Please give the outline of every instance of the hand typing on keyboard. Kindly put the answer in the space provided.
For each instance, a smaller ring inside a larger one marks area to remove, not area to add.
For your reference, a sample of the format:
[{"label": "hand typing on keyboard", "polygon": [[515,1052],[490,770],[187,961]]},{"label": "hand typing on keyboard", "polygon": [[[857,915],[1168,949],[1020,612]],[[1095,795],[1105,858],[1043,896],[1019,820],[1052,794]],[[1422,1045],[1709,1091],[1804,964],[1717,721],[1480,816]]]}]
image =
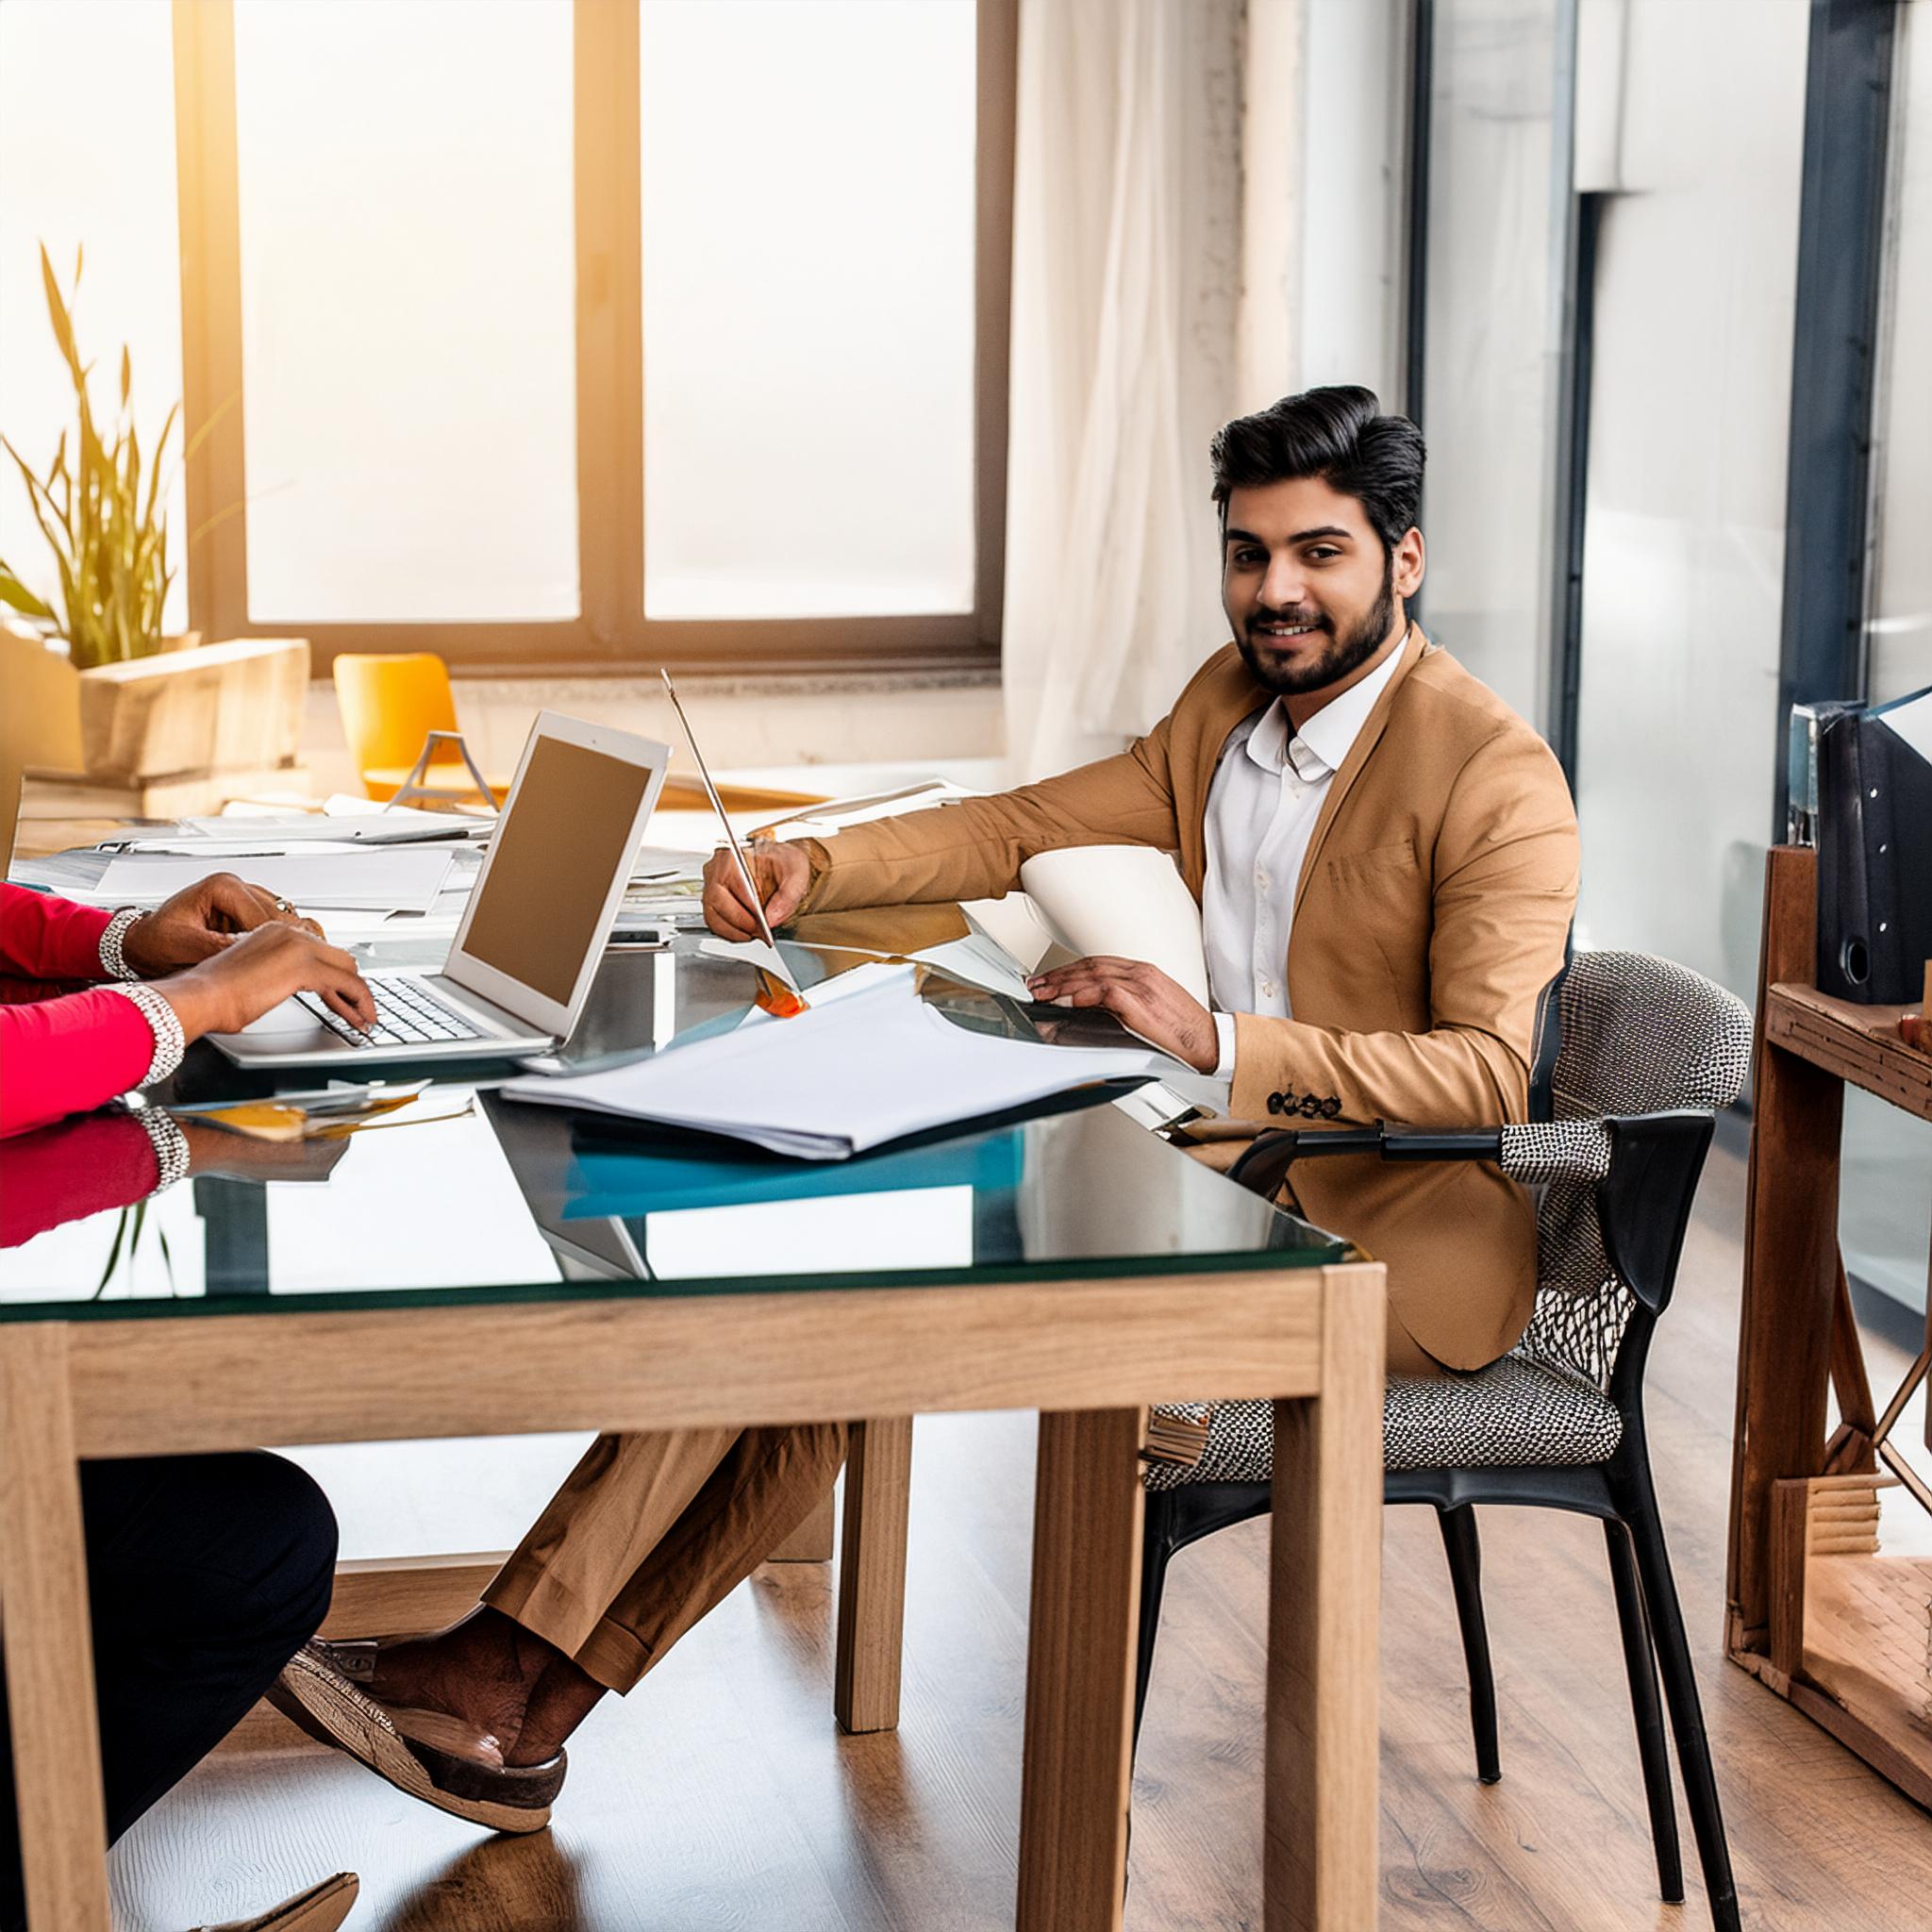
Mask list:
[{"label": "hand typing on keyboard", "polygon": [[189,969],[152,983],[174,1008],[189,1041],[208,1032],[237,1032],[292,995],[316,994],[327,1013],[350,1031],[374,1027],[377,1019],[375,1000],[351,956],[299,926],[279,923],[264,924],[232,941],[223,951]]},{"label": "hand typing on keyboard", "polygon": [[365,1029],[341,1019],[317,993],[298,993],[298,1001],[341,1039],[357,1046],[415,1044],[484,1038],[482,1031],[467,1016],[441,1003],[423,984],[402,976],[376,981],[382,998],[374,1004],[374,1023]]}]

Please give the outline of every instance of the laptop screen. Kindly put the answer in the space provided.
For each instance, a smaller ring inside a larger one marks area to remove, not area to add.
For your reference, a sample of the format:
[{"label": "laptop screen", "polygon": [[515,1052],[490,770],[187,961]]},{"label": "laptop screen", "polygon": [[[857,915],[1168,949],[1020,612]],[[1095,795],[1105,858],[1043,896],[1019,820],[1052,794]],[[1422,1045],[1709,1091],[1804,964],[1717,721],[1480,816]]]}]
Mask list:
[{"label": "laptop screen", "polygon": [[641,805],[655,774],[650,767],[541,735],[534,743],[514,800],[495,827],[488,867],[478,885],[461,952],[558,1004],[568,1004],[588,953],[598,938],[600,918]]}]

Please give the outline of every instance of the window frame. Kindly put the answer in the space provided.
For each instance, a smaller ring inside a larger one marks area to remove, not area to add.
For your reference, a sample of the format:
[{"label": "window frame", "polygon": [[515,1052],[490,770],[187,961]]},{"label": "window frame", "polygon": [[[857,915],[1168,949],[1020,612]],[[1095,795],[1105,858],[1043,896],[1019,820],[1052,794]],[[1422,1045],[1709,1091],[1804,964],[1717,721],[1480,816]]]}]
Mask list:
[{"label": "window frame", "polygon": [[1018,0],[977,0],[974,351],[974,608],[971,612],[794,619],[650,619],[643,612],[643,361],[639,0],[573,0],[576,422],[580,613],[568,621],[255,622],[248,613],[239,191],[233,0],[173,0],[181,278],[184,437],[195,450],[186,468],[187,527],[199,534],[189,579],[190,625],[210,639],[300,634],[309,639],[318,674],[341,652],[434,649],[458,673],[630,675],[646,667],[730,672],[962,671],[997,668],[1004,585],[1010,275]]}]

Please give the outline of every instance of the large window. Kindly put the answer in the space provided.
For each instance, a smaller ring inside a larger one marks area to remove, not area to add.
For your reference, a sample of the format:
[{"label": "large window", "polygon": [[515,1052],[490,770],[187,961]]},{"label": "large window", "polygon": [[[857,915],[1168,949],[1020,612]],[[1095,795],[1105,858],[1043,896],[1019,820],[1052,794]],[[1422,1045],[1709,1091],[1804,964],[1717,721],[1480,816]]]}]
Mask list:
[{"label": "large window", "polygon": [[234,14],[248,615],[272,624],[569,620],[580,611],[576,505],[571,15],[567,5],[466,0],[458,34],[441,9],[380,0],[236,0]]},{"label": "large window", "polygon": [[[6,0],[0,10],[0,431],[43,478],[66,435],[71,468],[77,413],[70,376],[51,330],[39,254],[44,244],[65,296],[81,257],[75,322],[79,351],[95,364],[89,393],[97,423],[115,417],[124,346],[131,363],[134,425],[143,451],[153,451],[182,383],[174,102],[169,85],[170,18],[158,0],[99,0],[82,8],[66,0]],[[59,608],[58,572],[13,462],[0,455],[0,555],[48,605]],[[175,577],[162,616],[165,628],[178,631],[187,622],[189,577],[200,561],[200,549],[188,543],[180,491],[168,491]],[[163,457],[163,477],[177,482],[182,443],[177,424]]]},{"label": "large window", "polygon": [[644,610],[647,617],[755,619],[971,612],[974,608],[974,8],[972,0],[879,6],[875,0],[654,0],[641,12],[644,441]]},{"label": "large window", "polygon": [[[8,72],[90,72],[88,115],[58,86],[12,89],[1,133],[1,426],[35,431],[59,398],[21,323],[33,236],[87,241],[94,333],[133,340],[143,390],[165,406],[178,386],[196,444],[181,522],[200,529],[185,616],[208,635],[305,633],[323,665],[336,650],[433,648],[458,665],[594,669],[668,662],[758,667],[996,662],[1002,557],[1015,0],[103,0],[98,7],[7,0]],[[21,509],[0,490],[0,557],[17,549]],[[166,317],[135,317],[121,291],[136,282]]]}]

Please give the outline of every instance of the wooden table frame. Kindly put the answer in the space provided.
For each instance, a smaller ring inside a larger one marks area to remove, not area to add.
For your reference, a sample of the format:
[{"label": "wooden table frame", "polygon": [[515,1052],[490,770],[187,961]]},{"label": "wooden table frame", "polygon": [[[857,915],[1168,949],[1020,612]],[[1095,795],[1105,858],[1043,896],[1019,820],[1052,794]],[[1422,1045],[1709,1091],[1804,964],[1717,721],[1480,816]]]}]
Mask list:
[{"label": "wooden table frame", "polygon": [[[1927,1665],[1926,1599],[1932,1592],[1932,1561],[1879,1551],[1876,1453],[1899,1406],[1876,1419],[1837,1240],[1843,1089],[1855,1085],[1922,1119],[1932,1120],[1932,1056],[1906,1047],[1897,1025],[1903,1008],[1852,1006],[1816,991],[1816,852],[1783,846],[1769,853],[1762,941],[1727,1572],[1726,1657],[1808,1715],[1923,1805],[1932,1806],[1932,1680]],[[1827,1396],[1835,1389],[1841,1424],[1826,1440]]]},{"label": "wooden table frame", "polygon": [[1359,1932],[1376,1918],[1377,1677],[1384,1270],[1360,1262],[1312,1268],[1029,1283],[578,1300],[0,1324],[0,1559],[25,1889],[33,1932],[108,1932],[105,1837],[77,1470],[80,1458],[218,1451],[271,1443],[756,1424],[860,1418],[848,1466],[838,1696],[861,1727],[896,1707],[909,1415],[929,1411],[1038,1407],[1041,1420],[1016,1922],[1022,1932],[1081,1932],[1122,1925],[1141,1519],[1137,1462],[1148,1402],[1191,1389],[1276,1400],[1277,1443],[1268,1651],[1263,1922],[1269,1932]]}]

